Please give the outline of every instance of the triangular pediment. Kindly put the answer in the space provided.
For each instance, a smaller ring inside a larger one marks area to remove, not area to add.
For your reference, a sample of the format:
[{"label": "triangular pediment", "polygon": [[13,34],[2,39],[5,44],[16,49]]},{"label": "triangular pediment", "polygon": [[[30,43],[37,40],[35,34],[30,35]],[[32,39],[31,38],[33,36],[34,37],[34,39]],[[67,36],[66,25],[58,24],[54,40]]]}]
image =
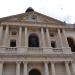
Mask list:
[{"label": "triangular pediment", "polygon": [[0,21],[2,21],[7,22],[5,21],[10,22],[31,22],[38,23],[42,23],[55,24],[63,24],[63,22],[48,16],[42,14],[34,11],[30,12],[27,12],[20,14],[7,17],[0,19]]}]

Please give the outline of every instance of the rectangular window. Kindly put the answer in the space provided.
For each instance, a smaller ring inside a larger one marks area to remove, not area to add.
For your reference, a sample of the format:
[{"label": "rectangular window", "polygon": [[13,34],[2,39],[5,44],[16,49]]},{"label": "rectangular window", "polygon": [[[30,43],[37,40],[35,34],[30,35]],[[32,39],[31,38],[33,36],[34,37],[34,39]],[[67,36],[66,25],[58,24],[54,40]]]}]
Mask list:
[{"label": "rectangular window", "polygon": [[56,48],[56,42],[55,41],[51,41],[51,46],[52,48]]},{"label": "rectangular window", "polygon": [[10,40],[10,47],[16,47],[16,40]]},{"label": "rectangular window", "polygon": [[53,37],[54,37],[54,33],[50,33],[50,36]]}]

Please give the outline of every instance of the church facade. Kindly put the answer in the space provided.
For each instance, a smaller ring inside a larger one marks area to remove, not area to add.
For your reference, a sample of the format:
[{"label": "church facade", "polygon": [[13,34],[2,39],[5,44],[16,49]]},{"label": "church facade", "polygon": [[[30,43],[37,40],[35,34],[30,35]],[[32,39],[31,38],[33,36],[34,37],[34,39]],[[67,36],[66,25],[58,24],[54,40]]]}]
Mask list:
[{"label": "church facade", "polygon": [[63,22],[50,17],[42,14],[35,11],[31,8],[28,8],[25,13],[20,14],[7,17],[3,18],[0,19],[0,75],[75,75],[75,24],[69,24],[69,25]]}]

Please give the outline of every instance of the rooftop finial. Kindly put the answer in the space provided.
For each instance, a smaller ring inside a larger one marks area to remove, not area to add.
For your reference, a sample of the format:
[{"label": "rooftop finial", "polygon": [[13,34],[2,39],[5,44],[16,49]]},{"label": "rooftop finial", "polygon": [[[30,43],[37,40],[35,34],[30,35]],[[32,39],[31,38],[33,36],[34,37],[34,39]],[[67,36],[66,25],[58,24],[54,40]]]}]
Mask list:
[{"label": "rooftop finial", "polygon": [[31,7],[28,7],[26,11],[27,12],[31,12],[35,10]]}]

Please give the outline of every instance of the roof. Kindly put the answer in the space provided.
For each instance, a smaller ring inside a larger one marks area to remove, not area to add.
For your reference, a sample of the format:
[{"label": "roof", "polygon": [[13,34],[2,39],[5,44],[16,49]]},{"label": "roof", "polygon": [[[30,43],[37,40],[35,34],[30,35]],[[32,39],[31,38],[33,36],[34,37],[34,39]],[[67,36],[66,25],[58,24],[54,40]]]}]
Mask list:
[{"label": "roof", "polygon": [[[26,11],[26,12],[19,14],[6,17],[2,18],[0,18],[0,22],[6,22],[11,21],[9,22],[14,21],[14,22],[17,21],[21,22],[19,21],[24,22],[22,21],[26,22],[27,21],[28,22],[32,22],[30,21],[35,22],[46,23],[57,24],[61,24],[65,23],[61,21],[54,18],[48,16],[35,11],[34,10],[33,8],[29,7]],[[34,16],[38,17],[36,21],[35,19],[34,21],[31,19],[29,18],[32,17],[36,17]]]}]

